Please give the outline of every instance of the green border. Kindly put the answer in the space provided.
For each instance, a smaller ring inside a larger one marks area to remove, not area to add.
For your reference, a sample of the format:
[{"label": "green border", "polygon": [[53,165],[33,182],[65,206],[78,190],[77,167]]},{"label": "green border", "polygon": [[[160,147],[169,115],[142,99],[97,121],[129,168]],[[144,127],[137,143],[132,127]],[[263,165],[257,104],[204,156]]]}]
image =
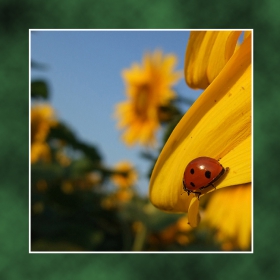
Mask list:
[{"label": "green border", "polygon": [[[1,143],[1,173],[2,183],[0,188],[1,240],[0,272],[2,279],[107,279],[112,275],[117,279],[144,279],[149,276],[155,279],[170,278],[181,279],[231,279],[252,277],[256,279],[276,279],[279,270],[277,266],[278,240],[266,232],[268,228],[277,228],[272,214],[279,213],[279,203],[271,202],[280,186],[273,171],[278,168],[278,131],[275,127],[280,120],[272,106],[277,102],[272,102],[271,97],[279,100],[276,75],[277,71],[273,69],[278,63],[279,51],[272,56],[275,47],[267,42],[273,43],[278,34],[273,28],[272,23],[278,21],[278,14],[270,3],[254,8],[243,1],[232,3],[220,1],[214,5],[206,1],[193,1],[189,4],[184,0],[166,1],[101,1],[53,1],[7,1],[0,4],[1,12],[1,40],[3,57],[1,59],[1,87],[2,107],[0,111],[2,116]],[[28,241],[28,87],[28,28],[35,28],[163,28],[256,28],[255,33],[254,112],[254,132],[255,138],[254,153],[256,170],[260,169],[255,178],[254,254],[198,254],[184,255],[180,254],[140,255],[127,254],[120,257],[119,254],[82,254],[78,255],[60,254],[29,254]],[[264,40],[258,39],[263,33],[269,37]],[[262,186],[261,193],[256,189],[258,185]],[[265,66],[270,59],[269,68]],[[250,21],[254,18],[260,21]],[[266,13],[263,21],[261,17]],[[270,168],[266,172],[266,166]]]}]

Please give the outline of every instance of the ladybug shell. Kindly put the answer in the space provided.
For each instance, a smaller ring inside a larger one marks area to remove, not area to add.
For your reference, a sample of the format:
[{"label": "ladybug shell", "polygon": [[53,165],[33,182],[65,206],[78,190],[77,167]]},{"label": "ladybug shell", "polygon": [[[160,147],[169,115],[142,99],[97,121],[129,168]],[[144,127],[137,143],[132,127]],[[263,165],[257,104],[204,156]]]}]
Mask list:
[{"label": "ladybug shell", "polygon": [[215,159],[208,157],[198,157],[190,162],[187,166],[184,172],[183,182],[185,191],[192,192],[203,189],[207,187],[220,178],[224,174],[225,170],[221,164]]}]

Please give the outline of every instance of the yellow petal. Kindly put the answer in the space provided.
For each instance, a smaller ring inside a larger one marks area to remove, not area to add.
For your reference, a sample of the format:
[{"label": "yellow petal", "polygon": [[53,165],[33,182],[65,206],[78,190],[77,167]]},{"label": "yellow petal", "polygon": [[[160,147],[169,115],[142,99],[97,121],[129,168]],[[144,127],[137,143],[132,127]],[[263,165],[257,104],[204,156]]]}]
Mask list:
[{"label": "yellow petal", "polygon": [[251,235],[251,199],[252,195],[251,188],[251,184],[248,184],[231,187],[212,194],[205,210],[203,221],[204,221],[217,230],[217,237],[222,242],[226,242],[230,241],[236,244],[240,248],[244,250],[248,249],[250,247]]},{"label": "yellow petal", "polygon": [[193,31],[191,33],[186,53],[185,66],[185,78],[187,83],[190,87],[195,89],[199,88],[204,89],[213,81],[223,68],[234,52],[237,41],[242,31]]},{"label": "yellow petal", "polygon": [[221,182],[217,188],[220,188],[228,186],[240,184],[240,182],[244,182],[244,183],[252,181],[252,175],[251,170],[252,162],[251,164],[252,159],[251,154],[251,135],[248,137],[232,150],[224,156],[221,162],[225,167],[230,166],[230,176],[228,176]]},{"label": "yellow petal", "polygon": [[229,167],[229,170],[224,177],[215,187],[235,185],[251,182],[251,86],[251,37],[249,36],[235,53],[217,77],[198,99],[184,116],[175,128],[165,145],[157,161],[152,174],[150,182],[150,200],[157,207],[163,210],[178,212],[187,212],[193,195],[182,195],[182,180],[185,167],[192,160],[200,156],[208,156],[219,160],[224,167]]}]

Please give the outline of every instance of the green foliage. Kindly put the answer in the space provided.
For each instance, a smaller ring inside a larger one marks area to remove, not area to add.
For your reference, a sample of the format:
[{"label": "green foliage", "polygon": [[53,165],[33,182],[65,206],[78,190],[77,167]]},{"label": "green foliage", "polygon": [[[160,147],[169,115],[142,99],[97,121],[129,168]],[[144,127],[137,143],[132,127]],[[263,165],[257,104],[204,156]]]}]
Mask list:
[{"label": "green foliage", "polygon": [[31,97],[34,98],[39,98],[48,99],[49,97],[49,90],[46,82],[42,80],[36,80],[38,81],[33,81],[31,84]]},{"label": "green foliage", "polygon": [[136,197],[124,205],[120,214],[123,220],[131,221],[131,222],[135,221],[139,221],[143,223],[151,232],[159,232],[169,226],[175,223],[178,219],[184,215],[180,214],[167,214],[157,209],[151,205],[147,199],[136,196]]},{"label": "green foliage", "polygon": [[[125,189],[115,186],[111,178],[116,175],[129,179],[129,173],[106,166],[103,162],[102,155],[96,146],[91,143],[86,143],[77,137],[75,132],[67,124],[57,120],[56,124],[50,126],[47,138],[45,140],[51,156],[45,159],[41,158],[31,165],[31,251],[167,251],[200,250],[203,246],[216,250],[215,244],[206,242],[214,238],[208,231],[201,241],[198,233],[177,227],[178,221],[186,215],[166,213],[155,208],[149,201],[148,197],[142,197],[135,190],[133,184]],[[161,116],[163,132],[162,147],[183,115],[177,103],[179,99],[166,106],[159,108]],[[38,80],[31,83],[31,97],[34,100],[42,99],[49,100],[49,91],[46,80]],[[151,167],[148,177],[150,177],[153,167],[162,148],[156,151],[143,150],[140,155],[145,159],[150,161]],[[194,234],[198,243],[188,241],[193,239]],[[191,100],[182,100],[189,105]]]},{"label": "green foliage", "polygon": [[[70,248],[76,247],[83,251],[117,251],[122,250],[123,243],[122,238],[122,233],[123,229],[121,224],[116,215],[116,211],[103,209],[101,206],[101,202],[105,195],[94,193],[90,191],[76,192],[69,194],[62,192],[60,188],[61,181],[52,184],[51,188],[42,194],[32,192],[32,201],[33,209],[36,209],[36,206],[41,204],[43,208],[40,213],[33,210],[32,215],[31,224],[32,250],[36,251],[38,246],[45,251],[51,250],[56,251],[60,248],[54,248],[54,244],[62,244],[66,243],[71,245]],[[45,245],[52,244],[52,246],[42,246],[42,241]]]},{"label": "green foliage", "polygon": [[[115,174],[128,176],[127,172],[122,172],[106,166],[103,163],[101,154],[95,146],[81,141],[67,124],[60,122],[51,127],[46,141],[51,151],[51,161],[39,161],[31,165],[31,251],[113,251],[154,250],[155,247],[148,243],[150,235],[157,234],[175,223],[183,215],[167,214],[157,209],[151,205],[147,197],[140,197],[135,190],[131,187],[132,198],[126,201],[119,200],[118,195],[119,190],[115,188],[111,189],[112,185],[108,179]],[[68,163],[62,164],[57,157],[58,152],[63,152],[69,159]],[[87,182],[87,176],[94,173],[99,175],[97,182]],[[34,83],[43,89],[46,82]],[[141,230],[135,231],[135,224],[141,224]],[[164,247],[157,247],[162,250]],[[156,160],[153,156],[152,161]]]},{"label": "green foliage", "polygon": [[52,138],[64,141],[65,142],[74,149],[82,151],[85,155],[91,159],[93,163],[98,163],[101,159],[101,157],[98,150],[93,145],[87,144],[79,140],[67,125],[60,122],[59,124],[51,128],[50,134],[49,135],[49,139],[53,139]]}]

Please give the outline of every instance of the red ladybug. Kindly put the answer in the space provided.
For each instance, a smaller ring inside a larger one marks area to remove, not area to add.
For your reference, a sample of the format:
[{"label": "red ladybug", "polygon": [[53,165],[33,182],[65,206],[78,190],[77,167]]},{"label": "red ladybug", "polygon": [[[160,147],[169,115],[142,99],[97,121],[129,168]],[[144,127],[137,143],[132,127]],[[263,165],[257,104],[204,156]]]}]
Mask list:
[{"label": "red ladybug", "polygon": [[217,160],[209,157],[198,157],[190,162],[187,166],[184,172],[183,179],[183,188],[188,194],[193,193],[198,194],[198,199],[201,194],[200,190],[204,189],[211,185],[214,187],[213,183],[219,179],[225,172],[228,168],[225,169]]}]

